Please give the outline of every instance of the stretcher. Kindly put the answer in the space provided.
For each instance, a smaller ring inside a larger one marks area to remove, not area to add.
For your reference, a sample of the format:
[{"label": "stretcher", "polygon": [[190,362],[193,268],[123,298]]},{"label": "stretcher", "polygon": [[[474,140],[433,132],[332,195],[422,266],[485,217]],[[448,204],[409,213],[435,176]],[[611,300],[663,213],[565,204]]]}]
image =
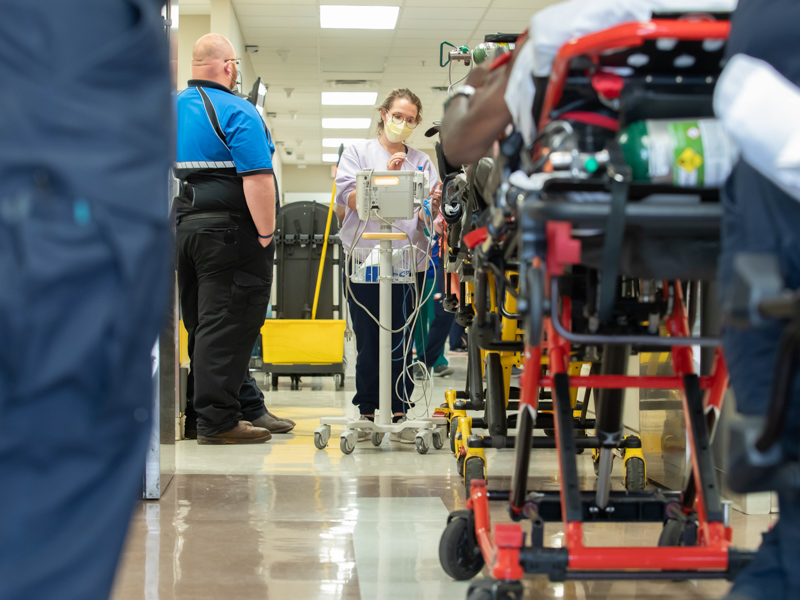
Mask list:
[{"label": "stretcher", "polygon": [[[455,579],[471,579],[486,566],[489,577],[471,584],[468,598],[521,598],[524,574],[546,575],[553,581],[596,579],[685,579],[732,578],[746,566],[753,553],[732,547],[726,505],[722,500],[710,446],[729,378],[723,354],[717,347],[708,376],[697,375],[692,347],[716,348],[720,340],[710,335],[691,335],[685,281],[712,280],[718,252],[721,215],[718,189],[635,182],[617,143],[618,131],[628,123],[651,118],[693,118],[706,116],[729,29],[728,21],[709,19],[664,19],[622,25],[568,42],[557,54],[549,81],[537,81],[539,135],[532,153],[516,133],[501,141],[503,184],[498,189],[480,246],[484,249],[516,245],[519,249],[519,312],[524,325],[524,365],[521,379],[514,468],[510,490],[491,490],[482,479],[473,480],[466,510],[451,512],[440,545],[441,566]],[[678,491],[612,491],[610,476],[614,455],[624,455],[626,479],[646,480],[636,441],[622,436],[622,404],[625,389],[679,389],[692,462],[686,487]],[[541,390],[552,389],[552,418],[559,469],[559,492],[527,490],[534,427],[543,420]],[[581,491],[575,454],[579,445],[570,390],[581,387],[595,390],[598,488]],[[664,524],[657,547],[588,547],[584,541],[584,526],[609,522],[651,522]],[[632,347],[670,352],[675,373],[671,376],[626,376],[627,358]],[[528,521],[531,531],[526,537],[520,523],[491,525],[489,502],[504,502],[513,521]],[[544,547],[544,527],[546,522],[562,522],[565,535],[563,547]],[[600,367],[588,375],[570,373],[570,361],[596,352]],[[555,163],[564,144],[570,155],[566,169]],[[493,325],[482,335],[492,337]]]}]

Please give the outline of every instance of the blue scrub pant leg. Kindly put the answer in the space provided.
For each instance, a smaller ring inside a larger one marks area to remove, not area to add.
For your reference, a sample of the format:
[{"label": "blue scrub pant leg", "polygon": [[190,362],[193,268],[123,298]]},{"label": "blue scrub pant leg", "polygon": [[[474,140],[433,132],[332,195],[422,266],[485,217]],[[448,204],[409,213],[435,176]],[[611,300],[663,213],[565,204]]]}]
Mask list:
[{"label": "blue scrub pant leg", "polygon": [[[440,265],[437,269],[436,291],[433,297],[434,305],[434,319],[429,332],[427,344],[425,352],[425,362],[427,367],[431,369],[443,360],[444,347],[450,333],[454,321],[455,315],[444,310],[442,302],[443,299],[444,287],[443,283],[444,271]],[[442,364],[447,364],[446,359]]]},{"label": "blue scrub pant leg", "polygon": [[[13,225],[0,221],[0,381],[0,478],[4,490],[0,496],[0,600],[106,600],[108,596],[135,500],[141,496],[146,449],[150,433],[153,387],[151,354],[166,307],[167,267],[171,238],[167,229],[147,222],[114,224],[96,212],[87,223],[78,224],[67,214],[46,214],[46,210]],[[119,268],[125,262],[127,275]]]}]

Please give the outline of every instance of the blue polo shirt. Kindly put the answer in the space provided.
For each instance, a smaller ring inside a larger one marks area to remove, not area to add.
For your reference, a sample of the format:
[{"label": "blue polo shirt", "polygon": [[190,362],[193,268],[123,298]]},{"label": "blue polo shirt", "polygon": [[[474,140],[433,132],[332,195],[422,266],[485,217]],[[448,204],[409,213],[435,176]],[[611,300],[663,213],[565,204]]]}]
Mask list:
[{"label": "blue polo shirt", "polygon": [[[176,177],[192,185],[194,198],[192,206],[178,204],[179,213],[214,210],[229,210],[249,215],[243,189],[243,176],[273,173],[272,159],[275,149],[271,136],[262,118],[252,104],[234,94],[224,86],[212,81],[190,80],[187,88],[177,97],[177,148]],[[276,194],[276,208],[279,201]]]}]

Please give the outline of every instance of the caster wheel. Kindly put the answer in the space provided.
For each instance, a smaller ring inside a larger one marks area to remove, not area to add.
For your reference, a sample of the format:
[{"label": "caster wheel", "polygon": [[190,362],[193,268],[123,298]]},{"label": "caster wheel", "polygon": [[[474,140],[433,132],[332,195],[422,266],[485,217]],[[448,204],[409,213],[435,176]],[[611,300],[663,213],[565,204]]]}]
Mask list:
[{"label": "caster wheel", "polygon": [[340,438],[340,449],[343,454],[349,455],[354,451],[355,447],[347,437],[344,436]]},{"label": "caster wheel", "polygon": [[440,540],[439,551],[439,557],[442,568],[452,578],[459,581],[471,579],[481,571],[484,565],[484,560],[476,540],[474,531],[470,531],[470,524],[468,519],[462,518],[454,518],[447,525]]},{"label": "caster wheel", "polygon": [[439,450],[443,447],[444,443],[442,433],[439,431],[435,431],[432,435],[432,444],[435,450]]},{"label": "caster wheel", "polygon": [[464,469],[465,455],[462,455],[458,457],[457,462],[457,468],[458,474],[462,477],[464,477]]},{"label": "caster wheel", "polygon": [[[584,438],[588,437],[586,431],[582,429],[576,429],[575,432],[575,437],[578,438]],[[585,448],[581,448],[579,447],[576,451],[576,455],[581,455],[585,453]]]},{"label": "caster wheel", "polygon": [[670,518],[665,523],[659,538],[658,543],[658,547],[664,547],[681,546],[682,542],[684,526],[682,521]]},{"label": "caster wheel", "polygon": [[544,429],[545,436],[548,437],[555,437],[555,429]]},{"label": "caster wheel", "polygon": [[317,449],[324,449],[327,445],[330,438],[330,426],[324,425],[317,429],[314,433],[314,443]]},{"label": "caster wheel", "polygon": [[344,374],[337,374],[334,376],[335,386],[337,390],[343,390],[345,386],[345,378]]},{"label": "caster wheel", "polygon": [[455,455],[455,442],[456,436],[458,432],[458,417],[453,417],[450,422],[449,435],[449,441],[451,452]]},{"label": "caster wheel", "polygon": [[271,374],[271,386],[273,390],[277,390],[279,383],[279,376],[275,374]]},{"label": "caster wheel", "polygon": [[646,483],[645,478],[645,463],[641,458],[635,457],[631,457],[625,464],[625,486],[627,491],[633,492],[644,491]]},{"label": "caster wheel", "polygon": [[465,462],[464,469],[465,488],[467,497],[469,497],[471,493],[471,481],[474,480],[486,479],[485,461],[479,457],[472,457]]},{"label": "caster wheel", "polygon": [[298,377],[292,377],[291,382],[291,390],[299,390],[300,385],[300,378]]},{"label": "caster wheel", "polygon": [[426,454],[429,449],[429,445],[423,436],[418,435],[415,439],[415,448],[419,454]]},{"label": "caster wheel", "polygon": [[490,590],[484,589],[476,589],[469,592],[468,595],[467,600],[493,600],[492,593]]},{"label": "caster wheel", "polygon": [[375,447],[380,446],[383,440],[385,434],[381,432],[372,432],[371,435],[371,442]]}]

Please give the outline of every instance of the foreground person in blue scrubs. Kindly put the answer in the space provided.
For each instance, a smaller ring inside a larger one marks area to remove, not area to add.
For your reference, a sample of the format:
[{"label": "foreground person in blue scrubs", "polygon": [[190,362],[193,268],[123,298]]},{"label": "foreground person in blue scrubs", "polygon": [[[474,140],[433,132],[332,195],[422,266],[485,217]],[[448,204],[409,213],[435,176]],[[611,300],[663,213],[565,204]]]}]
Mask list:
[{"label": "foreground person in blue scrubs", "polygon": [[0,5],[0,286],[0,600],[105,600],[108,596],[134,504],[141,494],[152,407],[151,354],[167,305],[171,237],[168,222],[171,104],[167,44],[159,0],[4,0]]}]

